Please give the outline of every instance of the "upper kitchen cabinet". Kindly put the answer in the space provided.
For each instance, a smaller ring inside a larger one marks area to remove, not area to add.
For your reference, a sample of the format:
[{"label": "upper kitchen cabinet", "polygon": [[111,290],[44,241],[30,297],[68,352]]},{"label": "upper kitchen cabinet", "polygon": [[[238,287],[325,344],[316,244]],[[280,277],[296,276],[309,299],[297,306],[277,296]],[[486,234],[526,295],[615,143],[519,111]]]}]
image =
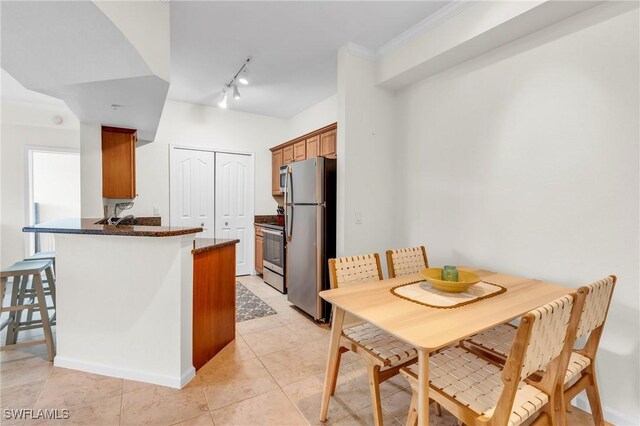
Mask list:
[{"label": "upper kitchen cabinet", "polygon": [[301,161],[306,159],[307,158],[306,149],[306,141],[302,140],[304,141],[297,142],[293,144],[294,161]]},{"label": "upper kitchen cabinet", "polygon": [[112,199],[134,199],[136,194],[135,146],[137,139],[137,133],[135,129],[128,129],[102,126],[102,197]]},{"label": "upper kitchen cabinet", "polygon": [[320,156],[336,159],[336,136],[338,130],[334,129],[323,133],[320,136]]},{"label": "upper kitchen cabinet", "polygon": [[320,156],[336,159],[336,135],[337,123],[329,125],[279,145],[275,147],[271,148],[272,156],[272,195],[282,195],[280,188],[280,178],[279,174],[280,168],[283,165]]},{"label": "upper kitchen cabinet", "polygon": [[288,145],[290,146],[287,146],[282,149],[283,153],[283,163],[286,164],[292,163],[294,159],[294,150],[293,145]]},{"label": "upper kitchen cabinet", "polygon": [[283,149],[278,149],[272,152],[272,194],[277,195],[281,194],[280,189],[280,179],[279,172],[280,168],[283,164]]},{"label": "upper kitchen cabinet", "polygon": [[319,154],[319,142],[320,138],[319,134],[314,136],[306,139],[306,158],[313,158],[318,156]]}]

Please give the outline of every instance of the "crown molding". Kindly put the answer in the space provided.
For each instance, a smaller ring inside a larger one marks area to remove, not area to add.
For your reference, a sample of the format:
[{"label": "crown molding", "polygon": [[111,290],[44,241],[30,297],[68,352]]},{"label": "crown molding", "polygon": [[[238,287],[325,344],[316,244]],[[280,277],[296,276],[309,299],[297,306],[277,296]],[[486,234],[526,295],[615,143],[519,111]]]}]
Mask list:
[{"label": "crown molding", "polygon": [[353,55],[367,60],[372,61],[376,60],[377,56],[375,51],[373,50],[352,42],[348,42],[347,47],[348,51]]},{"label": "crown molding", "polygon": [[374,52],[376,58],[385,54],[414,39],[420,35],[440,25],[446,21],[461,13],[469,8],[479,0],[454,0],[441,8],[431,15],[381,46]]}]

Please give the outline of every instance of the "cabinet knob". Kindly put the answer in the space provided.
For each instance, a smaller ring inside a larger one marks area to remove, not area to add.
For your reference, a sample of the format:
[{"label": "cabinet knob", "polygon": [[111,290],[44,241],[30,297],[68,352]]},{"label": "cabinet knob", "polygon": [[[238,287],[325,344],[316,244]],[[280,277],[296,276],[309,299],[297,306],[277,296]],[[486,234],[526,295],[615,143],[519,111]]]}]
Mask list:
[{"label": "cabinet knob", "polygon": [[225,222],[225,226],[228,226],[228,222]]},{"label": "cabinet knob", "polygon": [[203,221],[201,224],[201,227],[205,227],[203,226],[205,225]]}]

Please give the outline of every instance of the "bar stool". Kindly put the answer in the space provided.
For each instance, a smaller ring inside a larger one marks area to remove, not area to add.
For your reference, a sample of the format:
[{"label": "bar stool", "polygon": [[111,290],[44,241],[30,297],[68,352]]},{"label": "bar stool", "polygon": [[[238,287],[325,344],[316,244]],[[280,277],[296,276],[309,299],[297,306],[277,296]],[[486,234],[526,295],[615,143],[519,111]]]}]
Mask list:
[{"label": "bar stool", "polygon": [[[24,259],[25,262],[34,261],[51,260],[52,263],[50,267],[45,270],[46,280],[46,285],[44,285],[45,296],[51,296],[52,304],[48,309],[53,309],[54,313],[51,319],[51,325],[55,325],[56,316],[55,312],[56,300],[56,294],[55,281],[56,277],[55,270],[55,251],[44,251],[42,252],[38,252]],[[32,319],[33,310],[28,310],[28,322]],[[34,301],[32,296],[30,302]],[[29,292],[33,295],[35,293]]]},{"label": "bar stool", "polygon": [[[1,270],[0,275],[2,302],[0,313],[9,311],[9,318],[0,326],[0,330],[7,327],[6,343],[0,350],[4,350],[44,343],[47,348],[49,361],[53,361],[55,350],[51,326],[41,274],[51,268],[52,260],[41,260],[39,261],[26,261],[17,262],[8,268]],[[42,327],[45,339],[17,343],[18,332]],[[26,310],[31,311],[36,309],[40,312],[40,319],[21,321],[22,311]],[[9,305],[5,307],[4,302],[9,278],[12,278],[12,291]],[[29,288],[29,276],[32,276],[32,288]],[[25,303],[26,298],[30,298],[30,303]],[[52,280],[50,286],[55,286]]]},{"label": "bar stool", "polygon": [[24,261],[43,260],[51,260],[52,262],[52,267],[54,275],[55,275],[56,264],[55,259],[55,251],[41,251],[43,252],[38,252],[26,258],[24,258]]}]

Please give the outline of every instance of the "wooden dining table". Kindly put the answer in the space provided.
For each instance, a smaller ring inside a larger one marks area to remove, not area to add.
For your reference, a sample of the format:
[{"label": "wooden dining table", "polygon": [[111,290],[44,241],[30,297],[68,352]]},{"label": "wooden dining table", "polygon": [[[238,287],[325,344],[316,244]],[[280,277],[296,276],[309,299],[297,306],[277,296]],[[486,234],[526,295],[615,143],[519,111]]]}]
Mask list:
[{"label": "wooden dining table", "polygon": [[422,281],[422,277],[418,273],[379,281],[369,281],[320,292],[322,298],[333,305],[333,314],[329,353],[321,407],[321,419],[326,419],[331,394],[330,383],[331,373],[336,367],[342,331],[347,313],[376,326],[394,336],[413,345],[418,351],[419,375],[418,406],[418,425],[429,425],[429,354],[499,324],[518,318],[529,311],[569,293],[572,289],[538,280],[518,277],[506,274],[465,267],[458,267],[478,274],[482,281],[504,287],[506,291],[494,296],[453,308],[440,308],[425,306],[392,294],[391,289],[400,285]]}]

